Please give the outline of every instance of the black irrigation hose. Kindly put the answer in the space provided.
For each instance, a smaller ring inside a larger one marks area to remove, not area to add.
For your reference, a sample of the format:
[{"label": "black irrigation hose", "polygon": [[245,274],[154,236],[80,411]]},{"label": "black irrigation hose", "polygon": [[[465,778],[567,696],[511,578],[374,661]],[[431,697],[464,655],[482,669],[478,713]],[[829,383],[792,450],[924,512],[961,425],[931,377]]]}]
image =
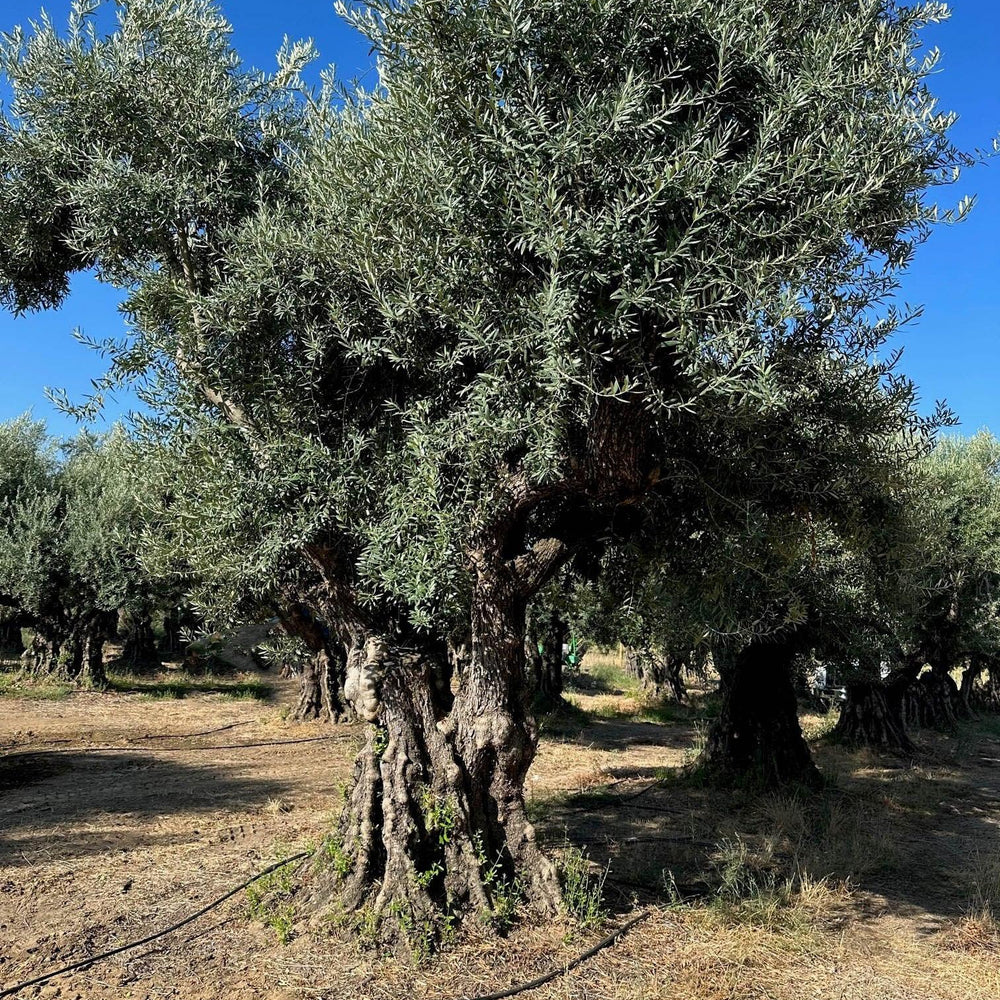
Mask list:
[{"label": "black irrigation hose", "polygon": [[232,897],[263,877],[284,866],[311,856],[311,852],[305,851],[271,865],[217,899],[203,907],[195,913],[162,930],[135,941],[63,967],[0,991],[0,998],[8,997],[28,987],[41,984],[57,976],[87,967],[94,963],[146,944],[165,936],[187,925]]},{"label": "black irrigation hose", "polygon": [[[278,862],[274,863],[192,914],[166,928],[140,939],[57,969],[0,991],[0,998],[9,997],[28,987],[40,985],[60,975],[86,968],[95,963],[152,942],[181,929],[245,889],[252,884],[282,867],[311,856],[312,852],[304,851]],[[532,980],[507,989],[475,997],[470,1000],[503,1000],[535,989],[571,971],[614,943],[634,927],[651,915],[652,910],[645,910],[599,941],[592,947],[563,966],[554,969]]]},{"label": "black irrigation hose", "polygon": [[299,739],[270,741],[191,747],[149,747],[133,745],[115,746],[90,746],[62,747],[46,750],[33,751],[29,749],[22,750],[16,747],[7,748],[7,752],[12,756],[41,756],[45,754],[72,753],[121,752],[158,753],[177,753],[251,748],[300,744],[332,740],[343,738],[343,734]]},{"label": "black irrigation hose", "polygon": [[649,917],[652,911],[646,910],[619,927],[592,947],[565,965],[555,969],[523,984],[489,994],[477,996],[465,1000],[503,1000],[535,989],[567,973],[585,962],[615,942],[635,926]]},{"label": "black irrigation hose", "polygon": [[718,845],[711,841],[685,836],[639,836],[615,837],[611,835],[605,835],[601,837],[585,838],[574,838],[572,843],[584,845],[598,845],[610,848],[627,846],[646,843],[664,843],[681,844],[705,848],[714,848]]},{"label": "black irrigation hose", "polygon": [[236,722],[214,729],[195,733],[177,734],[147,735],[137,738],[137,740],[146,741],[165,739],[191,738],[209,735],[225,731],[234,728],[250,724],[254,720],[248,720],[244,721]]}]

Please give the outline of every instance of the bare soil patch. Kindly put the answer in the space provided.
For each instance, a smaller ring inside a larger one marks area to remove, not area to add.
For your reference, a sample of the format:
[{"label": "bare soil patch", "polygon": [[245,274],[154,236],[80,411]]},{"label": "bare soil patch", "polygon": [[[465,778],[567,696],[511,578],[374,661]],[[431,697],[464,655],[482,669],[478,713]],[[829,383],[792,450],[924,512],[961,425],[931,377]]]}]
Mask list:
[{"label": "bare soil patch", "polygon": [[[880,760],[818,743],[815,750],[831,788],[812,797],[722,793],[677,777],[698,739],[697,712],[655,722],[633,694],[591,687],[573,694],[576,709],[549,724],[528,783],[536,825],[552,849],[581,844],[606,877],[607,926],[582,931],[568,919],[536,927],[523,923],[503,940],[470,930],[452,949],[417,965],[361,951],[325,913],[297,917],[291,941],[282,946],[272,928],[248,920],[246,899],[238,896],[173,936],[29,991],[23,995],[98,1000],[109,998],[454,998],[492,992],[567,962],[637,907],[652,907],[652,917],[595,960],[529,995],[537,1000],[656,998],[824,998],[961,1000],[1000,996],[1000,950],[993,910],[1000,902],[1000,733],[983,722],[955,736],[924,735],[920,761]],[[143,935],[198,909],[280,855],[319,841],[331,829],[361,730],[286,722],[279,707],[292,694],[282,687],[270,703],[193,691],[180,699],[134,694],[75,694],[62,700],[0,699],[0,988]],[[757,886],[726,895],[731,873]]]}]

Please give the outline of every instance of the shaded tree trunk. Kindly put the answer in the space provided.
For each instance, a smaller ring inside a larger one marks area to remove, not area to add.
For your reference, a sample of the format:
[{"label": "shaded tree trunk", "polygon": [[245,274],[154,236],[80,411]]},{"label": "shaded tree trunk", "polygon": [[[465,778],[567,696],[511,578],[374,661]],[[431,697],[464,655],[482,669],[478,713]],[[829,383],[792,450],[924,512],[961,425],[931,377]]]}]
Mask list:
[{"label": "shaded tree trunk", "polygon": [[960,697],[957,686],[947,670],[932,665],[932,669],[922,672],[907,689],[903,701],[904,719],[909,726],[945,730],[954,730],[959,718],[958,706]]},{"label": "shaded tree trunk", "polygon": [[976,709],[991,712],[1000,712],[1000,662],[991,657],[982,657],[979,661],[980,666],[979,673],[970,686],[969,697],[971,705]]},{"label": "shaded tree trunk", "polygon": [[81,662],[80,682],[95,688],[102,688],[106,686],[107,680],[105,672],[104,653],[106,638],[102,622],[98,621],[89,628],[86,634]]},{"label": "shaded tree trunk", "polygon": [[169,656],[183,653],[186,646],[184,638],[185,629],[192,633],[197,629],[198,620],[187,606],[170,608],[165,612],[163,620],[163,637],[161,645],[161,651]]},{"label": "shaded tree trunk", "polygon": [[529,644],[529,648],[533,685],[538,707],[542,710],[550,710],[560,702],[563,690],[563,647],[568,637],[568,627],[562,615],[556,610],[551,610],[541,617],[532,630],[532,640]]},{"label": "shaded tree trunk", "polygon": [[962,707],[963,717],[970,718],[974,715],[973,703],[974,699],[974,693],[978,680],[986,669],[986,662],[982,656],[972,656],[963,671],[959,688],[959,696]]},{"label": "shaded tree trunk", "polygon": [[70,626],[64,624],[58,627],[36,628],[31,641],[21,657],[21,668],[32,677],[53,679],[102,689],[107,683],[104,665],[104,650],[107,627],[106,615],[99,615],[91,620]]},{"label": "shaded tree trunk", "polygon": [[354,718],[344,693],[344,671],[340,665],[342,659],[324,649],[303,660],[299,674],[299,696],[294,717],[300,721],[322,718],[332,722],[349,722]]},{"label": "shaded tree trunk", "polygon": [[23,671],[33,677],[57,676],[60,670],[61,656],[61,644],[57,639],[49,637],[36,629],[21,657],[21,663]]},{"label": "shaded tree trunk", "polygon": [[897,688],[879,681],[866,682],[851,682],[846,685],[846,700],[841,709],[841,714],[834,732],[835,737],[850,746],[873,748],[910,754],[915,748],[906,732],[902,708],[903,692]]},{"label": "shaded tree trunk", "polygon": [[324,718],[335,723],[353,721],[354,713],[345,694],[346,659],[339,641],[305,604],[295,602],[289,605],[279,616],[282,627],[289,635],[298,636],[313,654],[302,662],[299,669],[299,693],[295,714],[297,720]]},{"label": "shaded tree trunk", "polygon": [[671,697],[678,702],[683,702],[687,695],[684,677],[685,662],[683,658],[669,653],[659,654],[647,647],[642,649],[628,648],[626,655],[626,671],[639,682],[644,690],[657,698]]},{"label": "shaded tree trunk", "polygon": [[819,786],[821,779],[799,725],[792,673],[795,645],[790,639],[766,639],[749,642],[735,657],[719,657],[717,662],[721,683],[722,707],[718,719],[711,725],[706,745],[696,765],[716,779],[727,784],[756,783],[771,787],[792,784]]},{"label": "shaded tree trunk", "polygon": [[492,567],[480,572],[472,604],[472,653],[465,680],[456,698],[452,713],[457,753],[465,769],[470,790],[473,822],[489,858],[504,862],[511,877],[521,883],[528,902],[544,913],[554,912],[560,898],[554,867],[536,845],[534,830],[528,820],[524,800],[524,783],[537,748],[537,728],[527,711],[524,644],[526,598],[519,592],[519,582],[503,569]]},{"label": "shaded tree trunk", "polygon": [[124,668],[131,670],[157,668],[162,665],[151,620],[148,615],[123,611],[119,614],[118,633],[123,643],[119,661]]},{"label": "shaded tree trunk", "polygon": [[301,661],[299,668],[299,695],[294,716],[296,720],[303,721],[319,718],[323,712],[322,691],[319,678],[319,670],[316,657],[312,656]]},{"label": "shaded tree trunk", "polygon": [[0,657],[15,659],[19,658],[25,651],[20,624],[18,620],[14,619],[0,623]]}]

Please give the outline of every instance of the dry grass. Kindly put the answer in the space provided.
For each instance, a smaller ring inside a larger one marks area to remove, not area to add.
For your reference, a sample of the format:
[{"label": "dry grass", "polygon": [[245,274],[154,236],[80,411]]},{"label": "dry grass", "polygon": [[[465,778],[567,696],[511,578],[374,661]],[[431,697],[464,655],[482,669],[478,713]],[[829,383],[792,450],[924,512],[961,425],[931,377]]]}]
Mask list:
[{"label": "dry grass", "polygon": [[[968,728],[959,739],[927,735],[919,767],[818,743],[814,749],[831,785],[815,795],[724,793],[677,776],[696,748],[708,700],[682,711],[648,703],[621,675],[612,657],[597,662],[591,653],[586,668],[595,672],[571,691],[574,708],[548,726],[528,782],[532,819],[556,853],[578,844],[579,912],[593,919],[522,922],[504,939],[469,927],[459,943],[419,966],[358,949],[324,907],[281,910],[281,935],[265,921],[246,922],[244,902],[229,903],[175,938],[67,978],[50,989],[92,1000],[178,996],[191,1000],[217,998],[436,1000],[481,994],[531,978],[572,958],[638,906],[652,908],[652,917],[594,960],[529,995],[532,1000],[803,1000],[983,1000],[1000,995],[1000,854],[992,848],[1000,815],[1000,769],[982,759],[998,757],[989,726]],[[354,730],[288,724],[277,706],[191,689],[184,699],[144,699],[138,678],[126,694],[73,694],[61,702],[0,700],[0,728],[10,754],[0,762],[0,986],[91,950],[135,937],[185,914],[269,861],[278,849],[319,842],[334,825],[338,783],[349,776]],[[330,742],[208,752],[201,748],[325,734],[337,736]],[[603,879],[604,900],[596,910],[587,895]],[[829,719],[803,720],[816,738]],[[96,754],[93,746],[118,746],[129,752]]]}]

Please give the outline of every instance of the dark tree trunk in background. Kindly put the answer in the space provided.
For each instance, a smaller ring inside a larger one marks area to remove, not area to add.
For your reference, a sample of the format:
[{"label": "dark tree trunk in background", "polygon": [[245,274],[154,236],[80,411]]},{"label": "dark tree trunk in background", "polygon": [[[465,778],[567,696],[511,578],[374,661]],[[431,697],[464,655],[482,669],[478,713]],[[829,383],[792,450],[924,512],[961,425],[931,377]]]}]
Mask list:
[{"label": "dark tree trunk in background", "polygon": [[686,699],[687,693],[684,678],[685,662],[683,658],[669,653],[656,653],[651,647],[639,648],[629,648],[626,653],[626,672],[640,682],[642,689],[657,698],[670,697],[680,703]]},{"label": "dark tree trunk in background", "polygon": [[300,668],[299,698],[294,717],[300,721],[319,718],[333,722],[347,722],[352,720],[353,714],[349,709],[344,692],[344,672],[340,665],[343,658],[333,655],[324,649],[303,661]]},{"label": "dark tree trunk in background", "polygon": [[568,638],[568,627],[562,615],[557,610],[549,610],[533,622],[532,640],[529,644],[533,684],[538,707],[545,712],[559,704],[563,690],[563,647]]},{"label": "dark tree trunk in background", "polygon": [[89,687],[102,688],[107,684],[104,662],[105,633],[102,621],[97,621],[88,629],[85,638],[81,663],[80,681]]},{"label": "dark tree trunk in background", "polygon": [[197,629],[198,621],[187,607],[175,607],[166,611],[163,620],[163,637],[161,645],[161,651],[169,656],[173,656],[183,653],[187,645],[184,639],[185,629],[192,633]]},{"label": "dark tree trunk in background", "polygon": [[0,623],[0,658],[18,659],[26,650],[23,642],[20,623],[15,619]]},{"label": "dark tree trunk in background", "polygon": [[962,707],[963,716],[970,719],[974,713],[974,693],[978,680],[986,669],[986,660],[979,656],[972,656],[963,670],[959,690],[959,696]]},{"label": "dark tree trunk in background", "polygon": [[280,615],[281,624],[286,633],[302,640],[312,654],[299,667],[299,694],[294,717],[299,720],[322,718],[336,723],[353,721],[354,713],[349,704],[344,691],[346,668],[346,659],[341,642],[313,613],[305,604],[291,603]]},{"label": "dark tree trunk in background", "polygon": [[107,622],[106,616],[100,615],[90,620],[69,626],[65,624],[36,628],[31,641],[21,657],[21,668],[32,677],[64,681],[102,689],[107,683],[104,665],[104,651]]},{"label": "dark tree trunk in background", "polygon": [[119,614],[118,633],[122,643],[122,649],[119,659],[120,665],[129,670],[155,669],[162,665],[150,616],[143,613],[132,613],[124,611]]},{"label": "dark tree trunk in background", "polygon": [[846,688],[846,700],[841,709],[841,714],[834,732],[835,737],[851,747],[868,747],[911,754],[915,749],[906,732],[902,708],[903,693],[896,687],[879,681],[847,683]]},{"label": "dark tree trunk in background", "polygon": [[907,725],[919,728],[931,728],[943,730],[953,730],[957,725],[960,714],[960,696],[957,686],[947,670],[941,666],[932,665],[931,669],[921,673],[907,689],[903,701],[903,714]]},{"label": "dark tree trunk in background", "polygon": [[1000,661],[990,657],[984,657],[979,659],[979,673],[970,686],[968,694],[971,706],[978,710],[990,712],[1000,712]]},{"label": "dark tree trunk in background", "polygon": [[717,666],[720,674],[721,712],[711,728],[698,765],[714,778],[727,784],[757,783],[771,787],[794,784],[817,787],[821,779],[799,725],[792,672],[796,647],[790,639],[753,640],[733,658],[718,657]]},{"label": "dark tree trunk in background", "polygon": [[61,645],[58,640],[44,636],[41,631],[36,630],[21,657],[22,669],[31,676],[40,678],[50,676],[57,676],[60,669]]},{"label": "dark tree trunk in background", "polygon": [[315,656],[302,659],[299,668],[299,696],[294,716],[296,720],[303,721],[319,718],[323,712],[322,691],[319,679],[319,673]]}]

